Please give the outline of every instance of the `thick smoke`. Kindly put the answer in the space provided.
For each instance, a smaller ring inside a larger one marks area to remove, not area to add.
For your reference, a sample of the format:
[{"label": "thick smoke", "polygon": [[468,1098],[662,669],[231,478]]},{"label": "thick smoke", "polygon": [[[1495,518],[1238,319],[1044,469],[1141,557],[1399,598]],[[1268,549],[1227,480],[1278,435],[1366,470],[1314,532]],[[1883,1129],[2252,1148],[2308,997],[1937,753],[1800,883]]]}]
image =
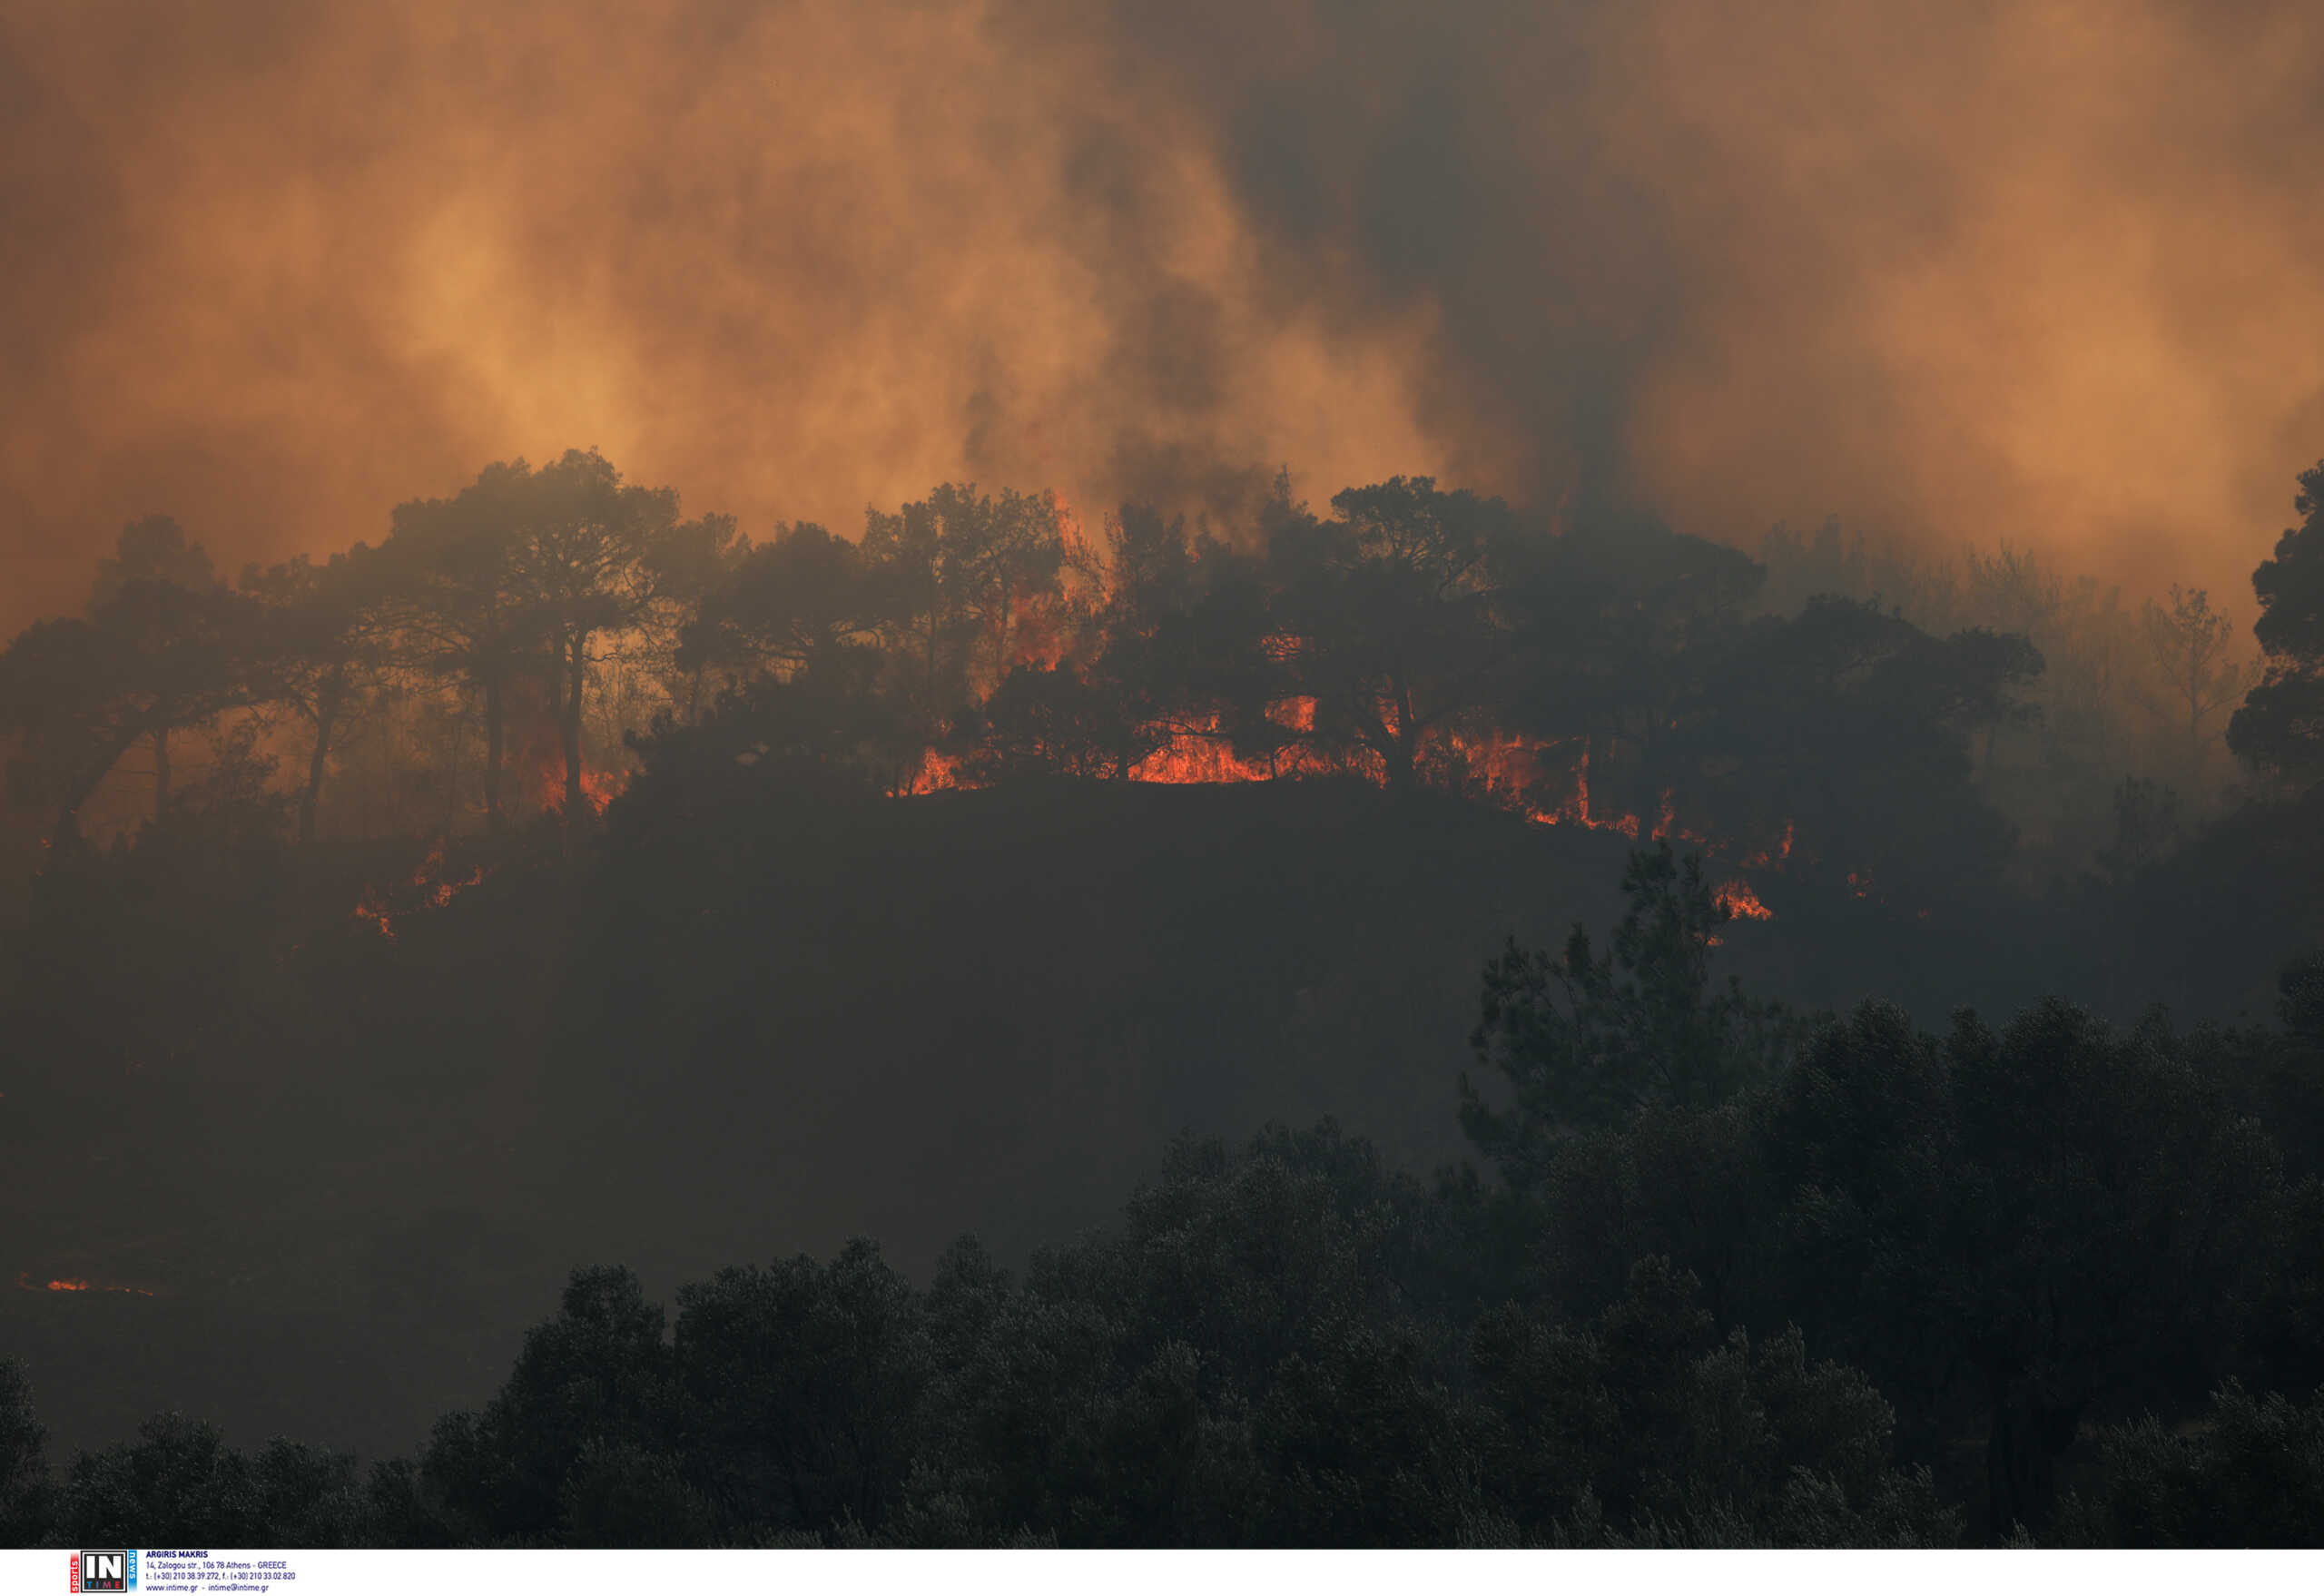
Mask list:
[{"label": "thick smoke", "polygon": [[396,499],[452,490],[487,459],[596,444],[638,478],[680,486],[690,507],[837,526],[948,478],[1059,488],[1082,505],[1131,494],[1230,511],[1286,461],[1311,495],[1398,471],[1436,471],[1570,517],[1615,507],[1748,543],[1777,517],[1843,516],[1922,537],[2031,540],[2139,587],[2190,576],[2248,608],[2245,576],[2285,520],[2290,475],[2324,451],[2324,222],[2304,166],[2324,113],[2319,26],[2309,6],[1434,3],[711,3],[589,9],[531,0],[448,4],[0,5],[0,547],[12,591],[0,623],[77,602],[96,546],[149,509],[176,513],[230,565],[379,536]]}]

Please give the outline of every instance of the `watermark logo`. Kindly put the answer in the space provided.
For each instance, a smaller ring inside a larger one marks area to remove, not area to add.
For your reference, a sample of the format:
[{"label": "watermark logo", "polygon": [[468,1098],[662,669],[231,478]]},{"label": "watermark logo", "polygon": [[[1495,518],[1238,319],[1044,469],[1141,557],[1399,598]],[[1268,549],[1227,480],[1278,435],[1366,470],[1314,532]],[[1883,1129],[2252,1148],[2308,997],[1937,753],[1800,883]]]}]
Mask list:
[{"label": "watermark logo", "polygon": [[133,1549],[79,1551],[74,1559],[70,1589],[74,1593],[129,1592],[137,1590],[136,1554]]}]

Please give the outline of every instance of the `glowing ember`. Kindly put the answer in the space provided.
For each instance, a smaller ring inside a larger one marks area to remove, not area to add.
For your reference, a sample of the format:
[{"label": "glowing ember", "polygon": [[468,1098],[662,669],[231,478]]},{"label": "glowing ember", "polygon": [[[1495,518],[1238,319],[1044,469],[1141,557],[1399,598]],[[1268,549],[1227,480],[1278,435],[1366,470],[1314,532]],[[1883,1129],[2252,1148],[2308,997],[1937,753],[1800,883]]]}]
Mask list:
[{"label": "glowing ember", "polygon": [[1541,754],[1549,744],[1495,732],[1473,740],[1454,736],[1450,741],[1472,776],[1482,782],[1487,797],[1521,809],[1530,807],[1529,795],[1541,783]]},{"label": "glowing ember", "polygon": [[[1028,592],[1019,596],[1008,617],[1008,659],[1010,666],[1051,670],[1065,663],[1085,663],[1086,640],[1077,635],[1082,617],[1075,614],[1070,605],[1042,592]],[[997,633],[1001,622],[997,615],[987,627],[988,635]]]},{"label": "glowing ember", "polygon": [[902,791],[907,794],[925,793],[959,788],[964,784],[959,773],[960,761],[930,749],[924,750],[920,770],[908,779]]},{"label": "glowing ember", "polygon": [[1766,921],[1775,918],[1773,911],[1766,907],[1751,886],[1739,877],[1722,883],[1716,891],[1716,901],[1738,919]]},{"label": "glowing ember", "polygon": [[[1691,844],[1711,856],[1733,858],[1739,847],[1680,823],[1675,787],[1663,788],[1651,826],[1635,813],[1593,811],[1588,741],[1530,738],[1496,730],[1462,734],[1442,728],[1425,734],[1422,763],[1432,769],[1449,764],[1462,786],[1541,825],[1563,825]],[[1315,727],[1318,703],[1311,696],[1290,696],[1265,705],[1265,719],[1289,736],[1270,753],[1254,756],[1239,754],[1219,715],[1149,725],[1145,730],[1161,744],[1120,773],[1125,780],[1158,784],[1246,783],[1306,775],[1354,774],[1380,784],[1386,779],[1379,756],[1365,748],[1335,756],[1321,754],[1308,736]],[[1019,662],[1051,666],[1072,658],[1065,641],[1072,616],[1057,608],[1044,614],[1036,604],[1022,614],[1013,633]],[[978,786],[982,779],[962,758],[925,748],[917,769],[891,789],[901,796]],[[1787,820],[1780,837],[1739,859],[1739,869],[1782,872],[1791,861],[1797,825]],[[1767,920],[1775,917],[1739,875],[1720,887],[1720,898],[1740,920]],[[1571,793],[1561,802],[1550,803],[1542,790],[1559,780],[1550,752],[1579,741],[1582,744],[1565,772]],[[1858,897],[1870,896],[1869,875],[1851,874],[1848,884]],[[369,903],[357,912],[386,926],[384,915]]]},{"label": "glowing ember", "polygon": [[[440,909],[448,905],[459,892],[481,882],[489,872],[479,865],[461,880],[448,880],[441,874],[445,862],[445,842],[438,838],[407,885],[409,890],[418,894],[418,906]],[[352,918],[372,924],[384,939],[395,941],[393,920],[409,910],[390,910],[376,891],[368,888],[353,911]]]},{"label": "glowing ember", "polygon": [[1268,780],[1274,773],[1265,764],[1240,759],[1225,737],[1212,731],[1174,731],[1167,744],[1130,768],[1129,780],[1167,784],[1235,783]]},{"label": "glowing ember", "polygon": [[20,1290],[78,1293],[91,1292],[132,1295],[151,1297],[159,1294],[152,1290],[129,1286],[93,1282],[84,1277],[51,1278],[44,1284],[34,1282],[27,1273],[19,1273],[15,1284]]},{"label": "glowing ember", "polygon": [[1269,705],[1266,713],[1270,720],[1288,730],[1305,733],[1314,731],[1317,702],[1313,696],[1294,696]]},{"label": "glowing ember", "polygon": [[1531,817],[1538,823],[1547,824],[1574,824],[1587,829],[1611,830],[1634,839],[1640,834],[1640,825],[1637,816],[1625,814],[1605,819],[1592,817],[1589,781],[1590,752],[1586,744],[1575,770],[1575,793],[1566,804],[1555,811],[1534,810]]},{"label": "glowing ember", "polygon": [[[1463,733],[1442,726],[1424,733],[1417,763],[1429,772],[1445,771],[1461,788],[1541,823],[1611,832],[1627,838],[1681,841],[1717,855],[1733,853],[1732,845],[1681,825],[1675,788],[1663,788],[1650,828],[1638,814],[1593,811],[1589,739],[1537,739],[1493,729]],[[1157,784],[1244,783],[1308,775],[1353,774],[1381,784],[1387,776],[1379,755],[1367,748],[1325,755],[1314,745],[1318,706],[1315,697],[1295,695],[1265,704],[1265,718],[1285,735],[1278,746],[1256,756],[1240,753],[1218,714],[1149,724],[1142,731],[1158,747],[1118,773],[1126,780]],[[1078,579],[1063,593],[1028,588],[985,621],[984,634],[1009,667],[1059,668],[1083,665],[1098,634],[1092,623],[1113,586],[1084,545],[1067,564]],[[923,750],[917,767],[890,787],[898,795],[925,794],[978,785],[985,779],[970,760],[930,747]],[[1795,827],[1787,821],[1779,842],[1759,848],[1740,862],[1743,869],[1783,870],[1792,852]],[[1562,779],[1571,783],[1569,796],[1555,802],[1542,790],[1562,783],[1549,753],[1580,743]],[[1298,655],[1305,640],[1282,633],[1265,639],[1270,654],[1285,659]],[[544,756],[537,762],[545,807],[556,800],[547,790],[562,762]],[[1756,897],[1741,887],[1736,897],[1742,918],[1768,917]],[[1398,722],[1393,704],[1384,701],[1371,707],[1392,734]]]},{"label": "glowing ember", "polygon": [[[1227,734],[1214,716],[1198,724],[1169,726],[1167,742],[1127,772],[1129,780],[1166,784],[1222,783],[1260,782],[1288,776],[1335,773],[1338,768],[1304,744],[1293,744],[1265,758],[1246,758],[1236,754]],[[1313,698],[1294,698],[1269,707],[1268,719],[1288,731],[1312,729],[1315,706]]]},{"label": "glowing ember", "polygon": [[[566,781],[562,751],[551,745],[534,758],[529,768],[533,802],[544,812],[561,812],[565,803]],[[592,814],[598,813],[626,787],[629,777],[626,772],[592,767],[585,764],[581,774],[582,800]]]},{"label": "glowing ember", "polygon": [[1660,796],[1658,821],[1650,834],[1653,840],[1663,840],[1671,834],[1676,826],[1674,789],[1666,787]]},{"label": "glowing ember", "polygon": [[1743,861],[1744,869],[1781,869],[1787,863],[1792,851],[1795,831],[1794,823],[1787,821],[1781,839],[1773,850],[1763,848]]}]

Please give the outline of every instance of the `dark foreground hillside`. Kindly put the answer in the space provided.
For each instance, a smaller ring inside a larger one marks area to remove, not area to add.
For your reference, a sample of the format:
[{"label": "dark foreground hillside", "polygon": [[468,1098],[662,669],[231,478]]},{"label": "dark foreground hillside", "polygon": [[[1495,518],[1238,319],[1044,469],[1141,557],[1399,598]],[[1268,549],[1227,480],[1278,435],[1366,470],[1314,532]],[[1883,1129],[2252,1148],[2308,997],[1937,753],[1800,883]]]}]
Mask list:
[{"label": "dark foreground hillside", "polygon": [[365,884],[419,869],[407,855],[342,858],[327,882],[272,857],[216,862],[213,838],[45,888],[7,1058],[5,1281],[88,1280],[90,1291],[0,1290],[10,1348],[39,1368],[47,1421],[67,1444],[113,1439],[160,1406],[215,1414],[242,1435],[278,1430],[366,1448],[408,1447],[439,1411],[489,1389],[538,1304],[574,1263],[621,1256],[659,1286],[728,1261],[881,1235],[898,1264],[921,1273],[960,1230],[979,1230],[1004,1257],[1099,1221],[1182,1128],[1226,1133],[1334,1112],[1423,1165],[1456,1150],[1452,1109],[1480,964],[1510,931],[1540,940],[1612,905],[1621,838],[1547,831],[1453,805],[1400,812],[1363,789],[1038,788],[774,816],[756,836],[725,818],[577,879],[548,859],[507,861],[445,904],[393,915],[393,940],[348,913]]},{"label": "dark foreground hillside", "polygon": [[[1483,963],[1472,1079],[1440,1079],[1470,1158],[1429,1176],[1432,1050],[1374,1074],[1364,1035],[1423,1015],[1431,988],[1362,961],[1320,1025],[1300,956],[1259,961],[1271,932],[1378,916],[1365,877],[1265,869],[1404,831],[1446,884],[1482,861],[1555,871],[1458,809],[1414,810],[1318,791],[1304,812],[1208,794],[1134,834],[1207,842],[1204,859],[1108,843],[1088,794],[1030,788],[1005,804],[759,807],[754,822],[657,832],[650,810],[619,816],[597,871],[490,892],[422,926],[373,901],[387,990],[486,966],[492,940],[562,908],[572,940],[533,969],[545,1010],[490,1040],[532,1067],[466,1076],[444,1030],[433,1077],[465,1137],[299,1170],[143,1122],[154,1148],[110,1221],[183,1219],[175,1275],[24,1282],[0,1373],[0,1539],[314,1545],[1823,1546],[2309,1544],[2324,1508],[2324,959],[2294,960],[2278,976],[2280,1028],[2178,1028],[2158,1009],[2125,1029],[2053,998],[1993,1025],[1964,1007],[1940,1033],[1890,1000],[1814,1014],[1716,980],[1713,954],[1748,954],[1734,888],[1662,844],[1627,852],[1611,936],[1504,947]],[[944,846],[960,820],[1046,838],[1095,905],[1125,890],[1147,911],[1121,929],[1044,891],[1009,899]],[[1335,1086],[1402,1141],[1389,1150],[1337,1125],[1131,1143],[1169,1116],[1258,1112]],[[295,1435],[236,1450],[212,1421],[161,1412],[114,1444],[50,1453],[41,1412],[93,1428],[149,1393]],[[433,1153],[445,1205],[357,1252],[366,1179]],[[985,1056],[941,1045],[998,989],[1031,1019]],[[1184,908],[1231,916],[1242,958],[1222,966],[1173,945]],[[1147,1046],[1108,1079],[1060,1070],[1045,1051],[1128,1034]],[[1191,1000],[1140,1030],[1118,1020],[1157,967],[1184,974]],[[927,945],[983,920],[1015,956],[939,968]],[[238,1191],[277,1256],[218,1284],[187,1265],[257,1256],[222,1194]],[[315,1421],[412,1426],[368,1468]],[[566,1256],[633,1259],[569,1270],[554,1316],[508,1335]],[[377,1001],[341,1032],[350,1083],[366,1065],[359,1032],[392,1033],[396,1005]],[[1459,941],[1418,916],[1395,935],[1416,965]],[[832,1232],[869,1217],[902,1231],[897,1256]],[[305,1096],[305,1129],[325,1134],[333,1097]],[[1395,903],[1455,901],[1389,879]],[[423,1440],[406,1414],[441,1404]]]},{"label": "dark foreground hillside", "polygon": [[[190,830],[43,880],[20,950],[0,1115],[8,1148],[0,1335],[34,1369],[59,1444],[106,1443],[164,1407],[216,1416],[244,1439],[278,1432],[371,1452],[408,1450],[438,1413],[482,1399],[571,1266],[618,1259],[658,1293],[733,1261],[832,1249],[867,1233],[914,1279],[957,1234],[976,1231],[1004,1262],[1103,1221],[1182,1130],[1239,1138],[1268,1119],[1305,1125],[1325,1114],[1420,1170],[1464,1151],[1454,1112],[1482,962],[1510,936],[1554,945],[1572,921],[1610,922],[1628,838],[1525,822],[1444,800],[1323,783],[1220,788],[1036,783],[903,802],[620,814],[602,861],[567,867],[547,838],[535,856],[418,861],[415,848],[295,856],[268,840]],[[2003,1014],[2082,974],[2021,951],[2071,943],[2025,904],[1886,904],[1811,879],[1761,877],[1775,920],[1728,927],[1719,958],[1762,990],[1818,1006],[1888,994],[1931,1025],[1964,1000]],[[378,888],[393,935],[348,911],[367,889],[418,874],[419,888]]]}]

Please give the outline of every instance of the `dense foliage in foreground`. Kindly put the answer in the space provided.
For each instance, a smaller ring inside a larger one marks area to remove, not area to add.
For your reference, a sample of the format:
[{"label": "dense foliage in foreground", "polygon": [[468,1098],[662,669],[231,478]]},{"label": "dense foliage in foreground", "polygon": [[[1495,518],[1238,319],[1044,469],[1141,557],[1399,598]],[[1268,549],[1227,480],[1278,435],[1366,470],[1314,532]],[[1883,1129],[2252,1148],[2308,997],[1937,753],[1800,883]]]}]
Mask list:
[{"label": "dense foliage in foreground", "polygon": [[1109,1228],[1041,1254],[1017,1277],[963,1239],[918,1289],[860,1241],[835,1256],[727,1270],[679,1291],[674,1323],[623,1268],[579,1271],[488,1405],[443,1418],[419,1457],[375,1464],[286,1442],[237,1453],[214,1427],[173,1415],[52,1473],[21,1369],[0,1374],[0,1539],[233,1544],[1923,1545],[2030,1537],[2044,1543],[2299,1544],[2324,1522],[2324,1194],[2314,1164],[2324,1091],[2324,967],[2295,964],[2282,978],[2284,1030],[2174,1032],[2160,1013],[2126,1033],[2053,1002],[1994,1032],[1965,1011],[1942,1039],[1881,1003],[1840,1019],[1796,1016],[1710,983],[1707,951],[1727,913],[1692,864],[1663,850],[1632,857],[1630,914],[1601,953],[1579,931],[1561,956],[1513,949],[1490,970],[1465,1123],[1487,1163],[1418,1180],[1333,1128],[1266,1131],[1244,1148],[1186,1140]]}]

